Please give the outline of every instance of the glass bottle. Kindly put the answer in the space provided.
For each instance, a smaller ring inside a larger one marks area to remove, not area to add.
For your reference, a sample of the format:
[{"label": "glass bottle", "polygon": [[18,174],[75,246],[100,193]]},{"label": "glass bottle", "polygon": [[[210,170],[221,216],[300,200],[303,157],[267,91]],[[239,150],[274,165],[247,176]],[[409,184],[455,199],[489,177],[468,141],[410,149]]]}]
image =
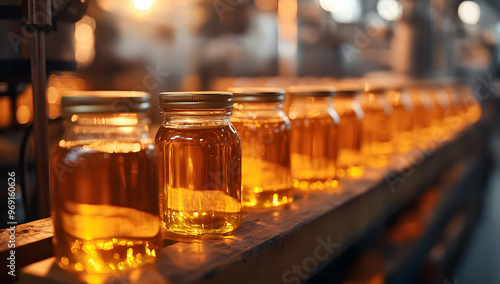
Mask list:
[{"label": "glass bottle", "polygon": [[456,79],[452,78],[445,78],[440,80],[440,86],[445,94],[446,93],[448,100],[450,103],[448,109],[444,118],[444,123],[447,127],[451,136],[461,130],[464,126],[465,122],[461,114],[461,107],[460,92],[456,82]]},{"label": "glass bottle", "polygon": [[293,201],[290,156],[290,143],[291,127],[289,119],[283,111],[283,102],[285,98],[285,90],[270,88],[235,88],[230,90],[233,94],[233,103],[234,108],[231,120],[241,137],[242,149],[242,205],[248,207],[270,207],[283,205]]},{"label": "glass bottle", "polygon": [[175,233],[189,235],[224,234],[233,231],[241,224],[241,153],[240,138],[229,118],[233,106],[231,93],[223,92],[166,92],[160,94],[160,106],[162,110],[163,122],[156,135],[156,142],[160,151],[162,166],[162,174],[164,194],[163,207],[163,223],[166,229]]},{"label": "glass bottle", "polygon": [[460,107],[463,119],[464,126],[470,125],[476,122],[480,119],[482,111],[480,103],[476,96],[475,96],[473,91],[470,87],[465,84],[457,84],[457,90],[461,107]]},{"label": "glass bottle", "polygon": [[289,93],[291,99],[288,114],[292,125],[291,146],[291,159],[293,186],[297,189],[307,191],[336,189],[340,188],[336,173],[336,168],[338,148],[338,136],[340,119],[333,106],[333,99],[335,92],[333,88],[325,86],[295,86],[290,88]]},{"label": "glass bottle", "polygon": [[394,121],[391,117],[393,110],[385,95],[385,88],[378,84],[365,82],[364,92],[360,96],[360,103],[365,115],[362,125],[362,134],[363,140],[362,145],[362,152],[364,163],[370,167],[377,168],[387,166],[391,160],[391,156],[394,151],[394,145],[393,140],[395,129]]},{"label": "glass bottle", "polygon": [[340,119],[339,126],[338,148],[337,169],[337,176],[341,178],[347,175],[354,178],[358,178],[364,175],[365,169],[360,160],[361,148],[361,127],[364,117],[364,113],[357,99],[362,89],[361,85],[345,83],[335,83],[334,85],[336,90],[334,103],[334,107]]},{"label": "glass bottle", "polygon": [[426,89],[425,84],[422,80],[415,80],[410,82],[407,89],[413,104],[415,114],[414,125],[413,129],[414,129],[415,146],[421,148],[428,148],[435,138],[433,136],[433,127],[432,129],[434,118],[434,101],[429,93]]},{"label": "glass bottle", "polygon": [[449,128],[451,125],[447,123],[447,119],[453,117],[452,101],[451,101],[449,96],[443,87],[443,84],[437,80],[432,81],[425,81],[425,89],[429,94],[433,102],[433,109],[432,136],[434,140],[438,142],[443,141],[449,138],[453,134],[453,130]]},{"label": "glass bottle", "polygon": [[149,109],[149,94],[137,92],[105,91],[83,91],[66,94],[62,99],[62,112],[65,117],[65,133],[51,156],[50,175],[55,236],[54,241],[55,256],[62,268],[73,271],[95,273],[107,273],[126,270],[154,262],[161,248],[159,202],[158,153],[148,131],[149,120],[145,112]]},{"label": "glass bottle", "polygon": [[402,153],[410,151],[414,146],[415,137],[414,136],[414,122],[415,116],[414,107],[409,93],[403,84],[405,82],[395,82],[391,83],[388,83],[386,94],[387,99],[393,110],[391,117],[394,127],[394,145],[396,152]]}]

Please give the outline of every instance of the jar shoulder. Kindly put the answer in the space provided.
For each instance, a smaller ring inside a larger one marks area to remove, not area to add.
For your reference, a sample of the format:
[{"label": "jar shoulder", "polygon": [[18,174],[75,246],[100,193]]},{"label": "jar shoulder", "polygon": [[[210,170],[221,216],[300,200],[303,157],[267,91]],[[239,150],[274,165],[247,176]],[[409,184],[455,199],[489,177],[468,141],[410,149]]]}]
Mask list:
[{"label": "jar shoulder", "polygon": [[226,142],[234,142],[239,143],[240,137],[235,127],[230,123],[218,126],[208,126],[186,127],[180,127],[165,125],[160,126],[155,138],[156,144],[169,143],[187,143],[191,144],[196,143],[201,143],[206,144]]}]

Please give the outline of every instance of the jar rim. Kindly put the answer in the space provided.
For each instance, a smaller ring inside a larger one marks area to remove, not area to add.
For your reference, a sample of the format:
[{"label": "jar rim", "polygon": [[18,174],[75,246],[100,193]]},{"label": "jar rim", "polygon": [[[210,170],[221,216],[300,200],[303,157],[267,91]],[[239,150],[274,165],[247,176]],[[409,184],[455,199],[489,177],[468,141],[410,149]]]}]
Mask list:
[{"label": "jar rim", "polygon": [[224,108],[222,109],[232,108],[233,100],[233,94],[229,92],[209,91],[193,91],[191,92],[163,92],[159,94],[160,104],[160,108],[165,111],[176,110],[182,110],[187,109],[191,110],[198,109],[211,109]]},{"label": "jar rim", "polygon": [[232,88],[229,88],[229,91],[233,93],[233,103],[272,103],[283,102],[285,99],[285,90],[280,88],[264,87],[236,87]]},{"label": "jar rim", "polygon": [[295,85],[288,88],[288,92],[291,96],[296,97],[334,97],[336,92],[336,90],[333,86],[325,85]]}]

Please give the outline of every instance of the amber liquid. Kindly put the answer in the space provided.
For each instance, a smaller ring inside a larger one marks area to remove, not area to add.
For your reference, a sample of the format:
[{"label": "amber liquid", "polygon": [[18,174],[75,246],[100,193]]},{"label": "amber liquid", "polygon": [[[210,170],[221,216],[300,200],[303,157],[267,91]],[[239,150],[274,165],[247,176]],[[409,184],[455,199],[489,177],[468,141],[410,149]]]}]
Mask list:
[{"label": "amber liquid", "polygon": [[457,96],[460,96],[462,102],[461,103],[458,111],[459,115],[462,119],[463,124],[461,125],[464,126],[471,125],[479,120],[481,116],[481,107],[479,102],[472,92],[472,90],[468,87],[464,86],[459,88]]},{"label": "amber liquid", "polygon": [[450,104],[448,110],[447,110],[444,118],[444,122],[448,130],[450,136],[457,132],[465,126],[465,120],[462,116],[460,110],[460,106],[458,89],[450,86],[443,89]]},{"label": "amber liquid", "polygon": [[289,121],[284,119],[254,120],[249,120],[238,118],[234,116],[230,119],[240,135],[242,146],[242,202],[243,206],[252,207],[271,207],[283,205],[293,201],[290,156],[290,133],[291,129]]},{"label": "amber liquid", "polygon": [[331,115],[327,113],[311,112],[308,116],[300,115],[290,117],[292,128],[291,151],[292,174],[293,184],[294,188],[301,190],[324,190],[335,189],[339,187],[339,183],[336,174],[336,167],[338,148],[338,125]]},{"label": "amber liquid", "polygon": [[154,262],[161,248],[159,208],[158,196],[159,192],[158,179],[158,156],[153,146],[142,145],[138,143],[100,142],[82,145],[77,142],[66,142],[62,140],[52,158],[50,166],[54,203],[55,254],[61,267],[69,270],[96,273],[106,273],[125,270]]},{"label": "amber liquid", "polygon": [[415,116],[414,107],[409,93],[405,91],[390,90],[386,92],[386,96],[391,106],[392,106],[391,123],[394,127],[393,139],[394,143],[395,151],[401,153],[407,152],[413,149],[415,140],[414,123]]},{"label": "amber liquid", "polygon": [[362,125],[362,151],[364,163],[369,166],[375,168],[383,167],[388,165],[391,159],[391,155],[394,151],[393,136],[395,128],[391,119],[391,113],[390,106],[385,106],[379,102],[379,98],[375,96],[361,106],[365,114]]},{"label": "amber liquid", "polygon": [[432,125],[432,136],[435,141],[441,141],[446,139],[452,134],[453,134],[450,130],[451,125],[448,123],[447,118],[453,117],[453,113],[451,107],[451,103],[448,96],[444,91],[438,89],[434,89],[429,91],[429,95],[430,94],[433,101],[432,118],[433,118]]},{"label": "amber liquid", "polygon": [[395,145],[396,151],[401,153],[409,151],[413,148],[415,139],[413,129],[414,122],[413,121],[413,113],[401,106],[395,106],[392,116],[392,120],[394,121],[395,129]]},{"label": "amber liquid", "polygon": [[415,116],[413,129],[414,133],[414,143],[417,147],[424,148],[428,146],[430,141],[432,142],[434,138],[433,135],[433,131],[432,127],[434,119],[434,111],[433,113],[434,104],[430,94],[418,88],[410,89],[410,94],[412,101],[414,109]]},{"label": "amber liquid", "polygon": [[361,119],[352,106],[353,102],[352,99],[336,99],[335,108],[340,118],[339,128],[338,147],[337,172],[337,176],[341,178],[347,175],[356,178],[363,176],[365,171],[364,166],[360,164],[361,138]]},{"label": "amber liquid", "polygon": [[163,170],[162,176],[164,180],[164,213],[163,222],[166,229],[175,233],[187,235],[221,234],[230,232],[237,228],[241,222],[241,152],[240,139],[234,127],[230,125],[202,126],[183,128],[162,126],[157,134],[156,141],[160,150]]}]

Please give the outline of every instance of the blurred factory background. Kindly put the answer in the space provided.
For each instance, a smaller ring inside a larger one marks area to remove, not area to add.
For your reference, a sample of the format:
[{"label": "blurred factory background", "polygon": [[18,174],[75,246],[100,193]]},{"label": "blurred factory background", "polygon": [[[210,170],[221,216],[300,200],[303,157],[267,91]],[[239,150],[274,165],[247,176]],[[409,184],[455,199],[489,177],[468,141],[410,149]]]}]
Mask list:
[{"label": "blurred factory background", "polygon": [[[391,71],[418,77],[441,76],[457,76],[475,80],[479,75],[489,80],[496,77],[500,59],[498,45],[500,31],[497,12],[500,7],[499,1],[456,1],[434,0],[405,1],[391,0],[216,0],[212,1],[106,0],[90,0],[86,15],[74,24],[74,56],[79,69],[69,72],[51,72],[48,85],[48,98],[50,118],[58,118],[61,93],[69,89],[95,89],[144,90],[153,94],[167,90],[203,90],[224,88],[228,85],[245,85],[250,81],[268,85],[282,85],[293,77],[345,77],[360,76],[373,71]],[[0,127],[28,125],[33,118],[30,95],[31,89],[22,87],[18,96],[3,96],[0,100]],[[2,38],[2,49],[7,50],[26,43],[14,36]],[[0,93],[13,92],[5,82],[0,84]]]},{"label": "blurred factory background", "polygon": [[[56,141],[60,130],[57,126],[61,96],[66,90],[137,90],[150,92],[154,100],[151,114],[155,123],[160,123],[157,95],[161,91],[194,90],[224,90],[230,86],[260,85],[264,86],[285,86],[292,82],[320,82],[322,78],[358,77],[375,72],[393,72],[411,77],[457,77],[478,93],[492,92],[489,88],[498,77],[500,69],[500,0],[274,0],[190,0],[178,1],[156,0],[77,0],[75,5],[85,5],[86,14],[75,14],[73,20],[60,20],[55,29],[66,33],[47,32],[47,67],[49,71],[47,90],[47,96],[51,143]],[[25,79],[17,68],[30,35],[11,29],[13,24],[22,20],[10,16],[11,7],[21,4],[21,0],[0,0],[0,119],[0,164],[3,176],[9,169],[19,167],[20,156],[25,159],[23,170],[29,173],[27,189],[35,179],[32,146],[36,141],[24,138],[34,117],[32,93],[29,74]],[[494,243],[500,239],[500,224],[497,211],[487,213],[470,252],[461,268],[462,274],[456,283],[500,283],[497,267],[500,263],[500,246]],[[19,219],[28,221],[43,217],[37,214],[25,215],[20,212]],[[27,196],[25,200],[31,209],[36,207],[36,198]],[[493,204],[500,204],[498,191],[491,191]],[[498,189],[500,181],[491,181],[490,187]],[[473,279],[471,275],[482,275],[488,279]],[[74,4],[72,0],[57,1]]]}]

